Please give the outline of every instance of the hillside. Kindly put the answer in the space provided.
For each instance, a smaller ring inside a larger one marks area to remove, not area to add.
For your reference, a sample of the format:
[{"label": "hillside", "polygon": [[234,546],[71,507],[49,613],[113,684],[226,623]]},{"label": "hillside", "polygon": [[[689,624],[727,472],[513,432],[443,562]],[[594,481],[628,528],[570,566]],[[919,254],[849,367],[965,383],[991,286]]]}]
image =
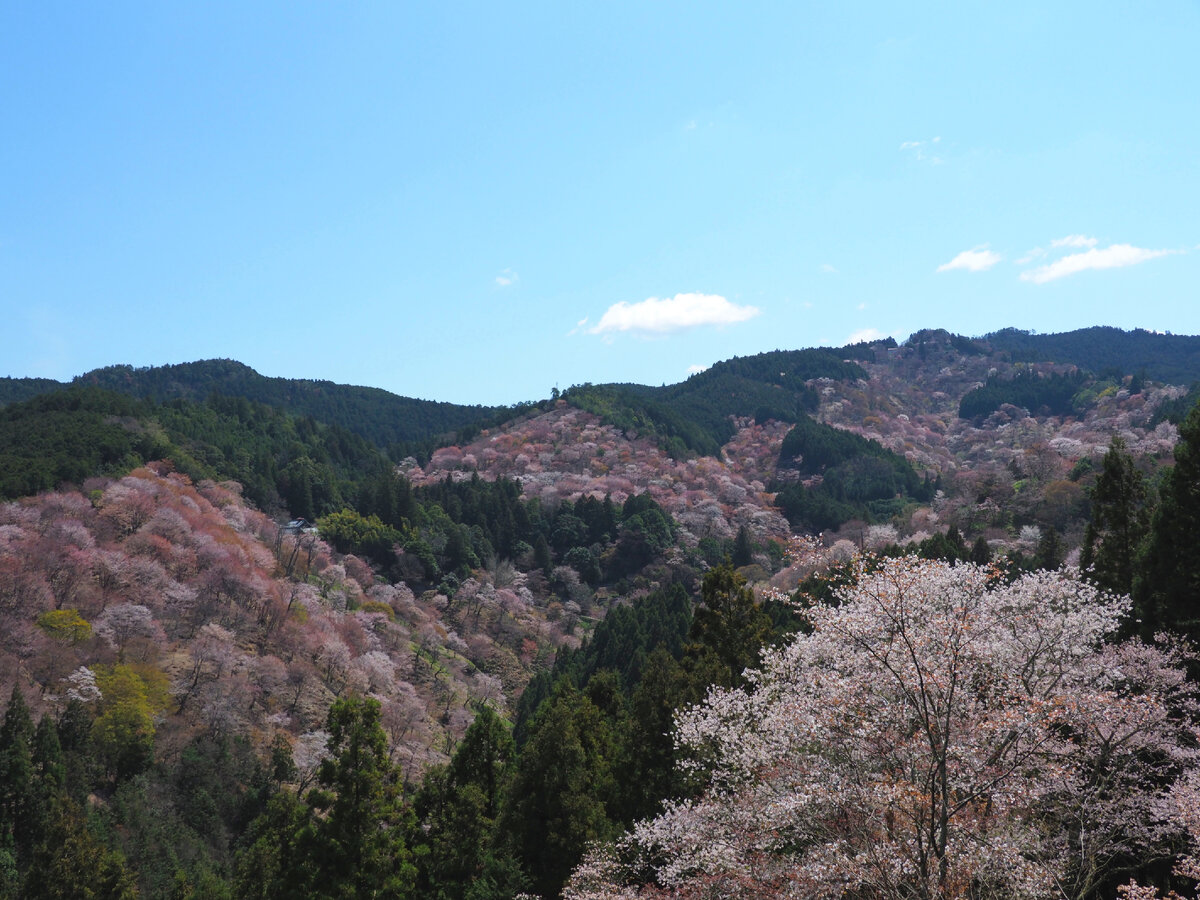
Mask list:
[{"label": "hillside", "polygon": [[[73,385],[96,387],[161,404],[179,398],[202,404],[214,395],[230,398],[243,398],[296,416],[309,417],[329,425],[335,425],[368,440],[385,450],[392,447],[408,452],[437,437],[495,416],[499,409],[401,397],[381,389],[336,384],[326,381],[264,377],[249,367],[232,360],[207,360],[175,365],[136,368],[125,365],[116,365],[91,371],[73,378]],[[62,384],[44,379],[4,379],[0,384],[0,406],[63,388]]]},{"label": "hillside", "polygon": [[[1190,551],[1167,536],[1195,533],[1186,477],[1200,441],[1200,413],[1178,425],[1189,387],[1157,380],[1146,366],[1092,370],[1067,335],[1063,358],[1033,359],[1012,335],[975,339],[930,330],[896,341],[731,359],[674,386],[581,385],[549,401],[506,410],[405,404],[386,392],[269,378],[223,360],[143,371],[116,366],[20,400],[21,381],[0,413],[0,689],[10,700],[0,738],[0,865],[0,897],[16,875],[81,864],[53,849],[54,841],[133,879],[144,896],[276,896],[336,841],[321,844],[342,786],[346,734],[370,742],[394,852],[412,860],[412,897],[509,897],[524,889],[555,897],[592,842],[611,839],[694,790],[672,735],[679,711],[753,689],[744,669],[804,633],[806,609],[846,594],[881,561],[857,560],[864,548],[937,577],[1043,584],[1027,572],[1092,559],[1100,586],[1133,595],[1138,617],[1124,629],[1190,628],[1177,594]],[[39,761],[27,779],[41,818],[36,846],[17,838],[4,768],[23,754]],[[1177,340],[1163,358],[1178,366],[1192,340]],[[1134,546],[1118,547],[1120,515],[1127,515]],[[49,782],[53,752],[69,761],[59,782]],[[1177,662],[1146,662],[1147,685]],[[1137,332],[1129,348],[1167,346]]]},{"label": "hillside", "polygon": [[1137,329],[1130,331],[1109,327],[1092,327],[1059,334],[1037,334],[1010,328],[986,335],[983,340],[995,350],[1010,354],[1012,361],[1051,362],[1074,365],[1096,374],[1141,375],[1154,381],[1188,385],[1200,380],[1200,342],[1193,336],[1165,334]]}]

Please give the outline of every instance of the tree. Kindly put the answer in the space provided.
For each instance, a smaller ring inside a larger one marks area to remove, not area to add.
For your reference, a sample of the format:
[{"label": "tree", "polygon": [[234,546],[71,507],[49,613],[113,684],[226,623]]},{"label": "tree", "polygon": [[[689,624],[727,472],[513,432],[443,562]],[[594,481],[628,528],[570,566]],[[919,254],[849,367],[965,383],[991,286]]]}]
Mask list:
[{"label": "tree", "polygon": [[745,525],[739,527],[735,538],[732,556],[732,564],[736,569],[749,565],[753,558],[753,545],[748,531]]},{"label": "tree", "polygon": [[502,815],[500,829],[529,874],[536,892],[543,896],[555,896],[590,842],[612,837],[616,831],[607,810],[614,788],[615,737],[611,723],[590,699],[568,685],[544,705],[532,727],[532,734],[523,748],[511,792],[511,798]]},{"label": "tree", "polygon": [[153,716],[162,706],[152,697],[150,685],[130,666],[119,664],[105,671],[98,672],[102,712],[91,725],[91,737],[98,755],[103,761],[111,778],[120,780],[133,776],[144,770],[153,760],[155,732]]},{"label": "tree", "polygon": [[1144,478],[1119,436],[1114,436],[1103,459],[1101,469],[1091,493],[1092,515],[1086,530],[1080,563],[1090,579],[1103,588],[1122,594],[1130,594],[1133,589],[1136,559],[1149,528],[1148,493]]},{"label": "tree", "polygon": [[28,900],[135,900],[139,895],[133,874],[127,869],[124,858],[120,853],[108,850],[89,831],[82,813],[72,804],[68,803],[53,822],[45,839],[35,851],[22,896]]},{"label": "tree", "polygon": [[429,771],[415,802],[423,840],[418,852],[421,872],[418,887],[421,896],[450,900],[474,897],[511,895],[525,886],[524,878],[514,860],[495,848],[495,827],[503,796],[513,772],[515,746],[507,725],[487,706],[481,708],[449,765]]},{"label": "tree", "polygon": [[1155,512],[1145,558],[1134,585],[1135,608],[1142,621],[1142,634],[1153,634],[1155,630],[1165,628],[1181,632],[1194,639],[1200,638],[1200,546],[1194,538],[1200,531],[1200,403],[1194,406],[1179,430],[1180,438],[1174,450],[1175,467],[1164,477],[1160,492],[1160,502]]},{"label": "tree", "polygon": [[390,761],[385,733],[381,724],[381,704],[375,699],[341,698],[332,704],[327,717],[329,755],[318,772],[319,788],[309,793],[308,804],[319,814],[310,820],[300,842],[302,849],[307,847],[314,870],[313,896],[336,898],[402,898],[411,890],[415,872],[405,840],[412,816],[401,800],[399,771]]},{"label": "tree", "polygon": [[34,781],[33,742],[35,731],[29,709],[19,688],[14,685],[0,730],[0,852],[13,847],[22,852],[28,850],[27,841],[21,839],[28,833],[23,826],[32,810],[34,798]]},{"label": "tree", "polygon": [[704,576],[701,589],[702,604],[696,609],[689,634],[688,661],[693,670],[704,670],[712,682],[727,687],[743,684],[743,671],[757,662],[760,651],[771,637],[772,627],[770,618],[757,603],[753,593],[729,563],[709,570]]},{"label": "tree", "polygon": [[391,900],[411,896],[416,874],[405,838],[412,829],[412,814],[402,802],[399,770],[389,760],[386,737],[381,722],[381,705],[377,700],[348,697],[335,701],[327,715],[328,753],[317,774],[318,784],[303,801],[287,791],[279,791],[251,826],[237,860],[234,884],[238,897],[337,900],[365,897]]},{"label": "tree", "polygon": [[1196,768],[1196,753],[1184,713],[1195,699],[1175,654],[1139,643],[1105,645],[1128,608],[1128,600],[1102,593],[1069,572],[1037,572],[1008,585],[972,564],[898,559],[881,561],[840,594],[840,605],[817,604],[803,610],[810,629],[784,648],[768,651],[747,688],[718,690],[678,719],[679,745],[689,754],[682,768],[708,783],[699,798],[670,804],[660,816],[640,824],[618,844],[593,852],[564,895],[573,898],[664,896],[919,898],[1088,897],[1114,881],[1132,861],[1166,855],[1172,831],[1160,824],[1161,787]]}]

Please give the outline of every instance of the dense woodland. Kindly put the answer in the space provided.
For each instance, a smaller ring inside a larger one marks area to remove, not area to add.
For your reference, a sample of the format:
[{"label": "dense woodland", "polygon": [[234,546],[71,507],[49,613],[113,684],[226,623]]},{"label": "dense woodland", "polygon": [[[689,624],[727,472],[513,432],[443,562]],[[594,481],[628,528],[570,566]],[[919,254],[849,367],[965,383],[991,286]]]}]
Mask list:
[{"label": "dense woodland", "polygon": [[776,897],[1154,897],[1173,889],[1191,897],[1200,868],[1200,700],[1193,642],[1200,640],[1200,407],[1193,403],[1197,339],[1093,329],[1061,337],[1005,332],[978,340],[927,330],[906,341],[735,358],[675,386],[585,385],[507,411],[410,401],[368,389],[266,378],[227,360],[143,370],[112,366],[66,384],[6,380],[0,403],[0,897]]}]

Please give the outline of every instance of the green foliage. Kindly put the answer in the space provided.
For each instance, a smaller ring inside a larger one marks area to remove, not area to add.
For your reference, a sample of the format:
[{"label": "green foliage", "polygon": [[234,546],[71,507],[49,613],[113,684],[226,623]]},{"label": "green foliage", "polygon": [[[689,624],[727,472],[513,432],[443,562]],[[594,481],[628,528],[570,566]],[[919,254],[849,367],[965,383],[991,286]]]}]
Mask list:
[{"label": "green foliage", "polygon": [[777,351],[721,362],[679,384],[657,387],[623,384],[573,386],[561,396],[575,406],[600,416],[606,422],[627,432],[649,437],[676,459],[692,455],[719,456],[723,445],[734,435],[733,416],[796,422],[817,406],[818,396],[805,382],[820,377],[847,380],[868,377],[858,364],[844,362],[839,353],[825,348],[797,351]]},{"label": "green foliage", "polygon": [[38,378],[22,378],[0,377],[0,407],[13,403],[25,401],[40,395],[62,389],[65,384],[50,379]]},{"label": "green foliage", "polygon": [[26,496],[54,489],[64,482],[78,483],[95,474],[121,474],[145,461],[170,456],[174,448],[162,435],[147,429],[140,419],[148,412],[144,404],[100,390],[75,388],[45,395],[0,409],[0,498]]},{"label": "green foliage", "polygon": [[510,896],[528,886],[521,868],[504,847],[496,824],[515,769],[515,746],[507,725],[488,707],[481,708],[448,766],[435,768],[428,773],[414,802],[420,843],[413,848],[419,871],[417,896],[442,900]]},{"label": "green foliage", "polygon": [[145,770],[153,760],[155,734],[154,715],[166,706],[167,696],[161,673],[138,669],[131,665],[119,664],[112,667],[96,667],[97,685],[101,692],[100,713],[91,725],[91,739],[97,756],[102,762],[110,778],[120,782]]},{"label": "green foliage", "polygon": [[1091,520],[1086,529],[1080,563],[1086,577],[1102,588],[1121,594],[1132,594],[1137,558],[1149,530],[1151,508],[1148,487],[1144,477],[1120,437],[1114,437],[1103,459],[1100,472],[1091,491]]},{"label": "green foliage", "polygon": [[21,854],[28,850],[29,836],[26,826],[34,808],[35,776],[33,754],[33,740],[35,731],[29,709],[19,688],[14,686],[0,728],[0,848]]},{"label": "green foliage", "polygon": [[1083,373],[1042,375],[1032,370],[1026,370],[1009,379],[1004,379],[997,375],[989,376],[985,385],[969,392],[960,400],[959,414],[961,418],[979,421],[1006,404],[1027,409],[1032,415],[1070,415],[1076,410],[1075,398],[1089,378]]},{"label": "green foliage", "polygon": [[1200,405],[1196,405],[1179,429],[1179,440],[1174,450],[1175,466],[1164,476],[1160,489],[1160,501],[1154,513],[1143,563],[1134,584],[1135,613],[1139,617],[1143,634],[1151,635],[1161,628],[1174,630],[1194,640],[1200,639],[1200,545],[1195,538],[1200,532]]},{"label": "green foliage", "polygon": [[773,625],[769,616],[756,601],[753,593],[728,563],[705,572],[701,590],[701,605],[696,609],[688,636],[687,661],[691,668],[706,673],[706,682],[725,687],[737,687],[744,684],[744,670],[757,664],[760,652],[773,638]]},{"label": "green foliage", "polygon": [[906,460],[872,440],[816,422],[806,417],[797,422],[784,438],[780,454],[779,468],[792,470],[805,477],[821,475],[820,485],[807,487],[796,481],[780,486],[776,501],[791,525],[814,533],[833,528],[852,518],[886,518],[895,513],[893,499],[904,498],[925,501],[932,497],[935,487],[927,478],[923,480]]},{"label": "green foliage", "polygon": [[555,896],[591,842],[615,837],[617,825],[609,811],[615,809],[617,745],[622,722],[567,683],[539,712],[518,763],[510,802],[504,811],[500,827],[512,852],[530,876],[534,890],[543,896]]},{"label": "green foliage", "polygon": [[63,643],[72,645],[81,643],[89,639],[92,633],[91,625],[81,616],[78,610],[69,608],[46,611],[37,617],[36,624],[51,637]]},{"label": "green foliage", "polygon": [[360,897],[401,898],[410,896],[417,874],[405,839],[413,827],[411,812],[401,800],[399,773],[387,754],[387,740],[380,721],[380,703],[375,699],[342,698],[335,701],[328,712],[329,755],[318,771],[318,786],[308,793],[305,804],[284,793],[277,794],[250,828],[244,848],[238,855],[235,883],[239,897],[310,897],[322,900],[349,900]]},{"label": "green foliage", "polygon": [[234,360],[209,360],[191,363],[147,368],[113,366],[92,371],[75,379],[76,383],[92,385],[165,404],[177,398],[201,404],[214,395],[243,398],[250,403],[272,407],[293,417],[307,417],[354,434],[382,448],[396,447],[399,451],[497,414],[493,408],[428,401],[397,396],[381,389],[340,385],[325,381],[269,378]]},{"label": "green foliage", "polygon": [[360,436],[242,398],[212,397],[200,404],[180,399],[161,405],[96,388],[76,386],[0,409],[0,497],[25,496],[54,488],[64,481],[78,484],[93,475],[121,475],[150,460],[170,459],[180,471],[194,478],[234,479],[243,485],[245,496],[263,509],[274,510],[286,505],[294,514],[312,519],[352,501],[389,465],[383,453]]},{"label": "green foliage", "polygon": [[411,814],[401,802],[399,773],[388,756],[387,739],[380,720],[381,704],[375,699],[341,698],[332,704],[327,719],[330,755],[322,764],[317,777],[321,788],[310,793],[308,803],[320,815],[312,820],[304,839],[310,843],[312,855],[319,867],[315,895],[334,897],[404,897],[411,887],[415,873],[405,841]]},{"label": "green foliage", "polygon": [[80,810],[68,802],[61,809],[35,853],[26,879],[22,896],[26,900],[134,900],[139,894],[133,873],[127,868],[124,857],[120,853],[107,849],[91,832]]},{"label": "green foliage", "polygon": [[721,442],[697,423],[689,419],[671,406],[645,394],[640,386],[626,385],[574,386],[563,392],[562,397],[575,406],[599,416],[605,423],[621,429],[627,434],[649,437],[670,454],[680,458],[692,455],[719,455]]},{"label": "green foliage", "polygon": [[376,515],[364,516],[350,509],[344,509],[318,519],[320,536],[340,552],[358,554],[384,566],[394,561],[394,547],[405,545],[409,537],[404,532],[384,524]]},{"label": "green foliage", "polygon": [[1142,373],[1145,377],[1169,383],[1190,383],[1200,379],[1200,339],[1192,336],[1161,334],[1140,329],[1126,331],[1111,327],[1092,327],[1059,334],[1034,334],[1016,329],[1007,329],[987,335],[985,339],[994,349],[1008,352],[1014,361],[1039,361],[1046,360],[1075,365],[1095,373],[1110,371],[1131,375]]},{"label": "green foliage", "polygon": [[655,648],[663,647],[673,658],[680,658],[692,620],[691,602],[681,584],[674,583],[666,588],[650,593],[631,604],[614,606],[595,628],[589,641],[576,651],[560,650],[554,669],[555,678],[566,678],[579,687],[586,687],[592,677],[603,670],[616,673],[626,691],[631,693],[642,678],[645,661]]}]

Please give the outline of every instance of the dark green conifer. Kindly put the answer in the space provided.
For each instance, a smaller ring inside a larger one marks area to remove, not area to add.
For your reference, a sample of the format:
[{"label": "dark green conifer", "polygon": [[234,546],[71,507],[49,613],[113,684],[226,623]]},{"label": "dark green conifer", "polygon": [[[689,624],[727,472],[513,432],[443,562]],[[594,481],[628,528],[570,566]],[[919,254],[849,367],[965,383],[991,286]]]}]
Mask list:
[{"label": "dark green conifer", "polygon": [[1134,584],[1135,614],[1139,617],[1143,634],[1149,636],[1163,628],[1180,632],[1194,639],[1200,638],[1200,480],[1200,402],[1190,412],[1179,430],[1179,440],[1175,448],[1175,467],[1164,476],[1160,493],[1161,499],[1153,517],[1147,551]]},{"label": "dark green conifer", "polygon": [[1091,493],[1092,515],[1086,530],[1080,562],[1089,579],[1101,587],[1117,593],[1128,594],[1132,592],[1137,558],[1149,530],[1149,514],[1148,491],[1144,478],[1120,437],[1114,437],[1103,459],[1101,469]]}]

